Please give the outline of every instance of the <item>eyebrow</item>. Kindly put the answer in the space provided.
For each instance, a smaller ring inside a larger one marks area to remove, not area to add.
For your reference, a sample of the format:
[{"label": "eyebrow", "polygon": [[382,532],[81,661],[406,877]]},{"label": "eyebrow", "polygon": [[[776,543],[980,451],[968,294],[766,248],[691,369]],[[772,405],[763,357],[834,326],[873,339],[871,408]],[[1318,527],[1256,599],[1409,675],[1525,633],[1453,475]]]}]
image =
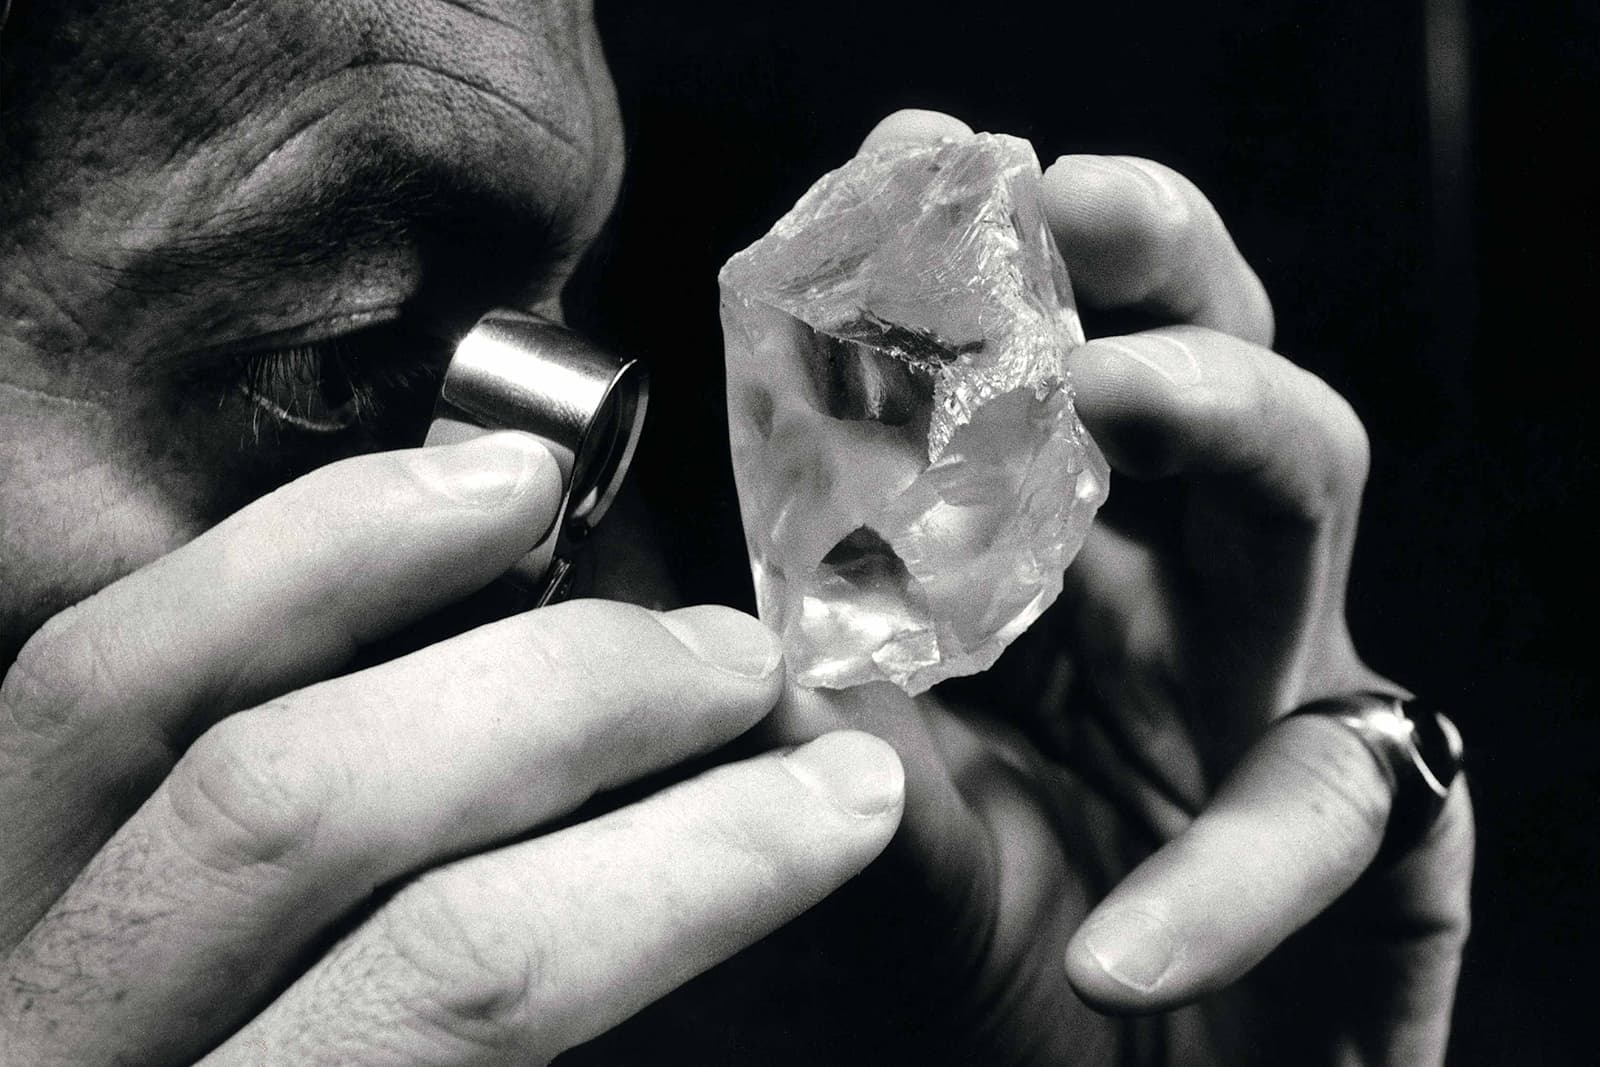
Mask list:
[{"label": "eyebrow", "polygon": [[222,284],[245,286],[278,278],[286,271],[336,261],[342,239],[354,239],[363,245],[401,238],[406,228],[404,204],[409,201],[414,212],[427,206],[417,194],[406,195],[406,180],[400,169],[388,166],[361,182],[324,180],[321,176],[295,182],[290,193],[257,203],[219,211],[194,223],[131,235],[140,239],[123,247],[129,258],[123,263],[101,265],[116,274],[118,287],[147,293],[184,294]]},{"label": "eyebrow", "polygon": [[219,288],[246,290],[312,269],[335,266],[351,252],[411,243],[441,247],[479,244],[483,255],[516,253],[516,268],[529,288],[544,284],[570,247],[552,216],[524,203],[515,204],[436,165],[427,167],[380,155],[347,170],[321,166],[291,183],[284,192],[257,203],[221,211],[182,229],[166,229],[132,249],[126,263],[99,265],[114,273],[117,288],[149,294],[184,295]]}]

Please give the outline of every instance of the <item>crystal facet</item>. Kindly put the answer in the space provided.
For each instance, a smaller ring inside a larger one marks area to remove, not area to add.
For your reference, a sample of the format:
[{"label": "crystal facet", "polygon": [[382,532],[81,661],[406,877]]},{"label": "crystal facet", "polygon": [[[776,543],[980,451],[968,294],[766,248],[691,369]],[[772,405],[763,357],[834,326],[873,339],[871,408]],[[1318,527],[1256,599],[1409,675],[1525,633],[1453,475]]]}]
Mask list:
[{"label": "crystal facet", "polygon": [[934,144],[894,145],[860,157],[822,178],[766,236],[728,261],[720,274],[732,453],[761,616],[782,634],[791,678],[804,685],[838,688],[887,679],[913,695],[944,679],[983,670],[1051,604],[1107,490],[1108,467],[1074,411],[1063,355],[1083,338],[1065,269],[1038,201],[1039,164],[1026,141],[992,134]]}]

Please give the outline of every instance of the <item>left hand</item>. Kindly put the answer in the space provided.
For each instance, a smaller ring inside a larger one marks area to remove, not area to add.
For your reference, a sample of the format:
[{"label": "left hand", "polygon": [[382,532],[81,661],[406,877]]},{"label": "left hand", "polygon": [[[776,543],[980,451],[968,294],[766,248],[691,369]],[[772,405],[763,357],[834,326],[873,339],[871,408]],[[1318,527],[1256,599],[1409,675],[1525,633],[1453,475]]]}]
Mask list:
[{"label": "left hand", "polygon": [[[1436,1063],[1442,1059],[1467,915],[1473,828],[1463,783],[1428,839],[1386,869],[1367,872],[1381,840],[1391,797],[1373,759],[1343,727],[1314,717],[1273,724],[1299,703],[1365,688],[1403,692],[1362,666],[1345,624],[1345,590],[1367,460],[1367,436],[1348,404],[1319,379],[1269,351],[1274,319],[1264,291],[1203,195],[1178,174],[1149,161],[1067,156],[1044,175],[1046,210],[1080,296],[1091,307],[1136,309],[1171,322],[1161,329],[1092,341],[1069,355],[1080,414],[1122,478],[1116,496],[1155,496],[1156,519],[1125,532],[1102,518],[1068,573],[1064,597],[991,673],[915,701],[886,684],[843,691],[793,690],[771,725],[792,741],[844,726],[870,729],[894,744],[908,772],[905,822],[889,851],[867,874],[778,941],[789,985],[764,996],[786,1006],[783,1038],[763,1054],[839,1059],[913,1053],[922,1061],[1021,1063],[1100,1062],[1131,1053],[1157,1062]],[[971,133],[949,116],[903,111],[877,127],[866,145]],[[796,1046],[793,1012],[832,1021],[837,1035]],[[1163,1011],[1198,1002],[1198,1008],[1142,1024],[1101,1014]]]},{"label": "left hand", "polygon": [[[527,434],[496,433],[457,444],[355,457],[317,469],[59,614],[33,634],[0,686],[0,1064],[49,1067],[125,1064],[403,1064],[407,1067],[540,1062],[606,1028],[805,909],[875,857],[899,822],[900,767],[884,743],[861,734],[823,739],[782,757],[756,757],[657,790],[661,774],[742,734],[778,700],[784,679],[775,639],[754,619],[721,607],[662,613],[596,600],[559,604],[488,624],[359,671],[344,671],[352,653],[502,574],[554,520],[562,495],[555,459]],[[629,803],[578,813],[591,795],[623,788]]]}]

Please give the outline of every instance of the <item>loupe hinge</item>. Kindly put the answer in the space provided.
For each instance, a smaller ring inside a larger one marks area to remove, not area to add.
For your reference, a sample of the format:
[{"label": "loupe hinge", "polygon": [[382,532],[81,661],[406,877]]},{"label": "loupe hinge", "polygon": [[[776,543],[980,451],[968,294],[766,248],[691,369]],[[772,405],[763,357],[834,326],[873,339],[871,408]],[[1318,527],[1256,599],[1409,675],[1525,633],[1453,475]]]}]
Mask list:
[{"label": "loupe hinge", "polygon": [[540,587],[534,592],[533,607],[540,608],[565,599],[571,588],[573,565],[570,559],[558,557],[553,560],[548,571],[540,583]]}]

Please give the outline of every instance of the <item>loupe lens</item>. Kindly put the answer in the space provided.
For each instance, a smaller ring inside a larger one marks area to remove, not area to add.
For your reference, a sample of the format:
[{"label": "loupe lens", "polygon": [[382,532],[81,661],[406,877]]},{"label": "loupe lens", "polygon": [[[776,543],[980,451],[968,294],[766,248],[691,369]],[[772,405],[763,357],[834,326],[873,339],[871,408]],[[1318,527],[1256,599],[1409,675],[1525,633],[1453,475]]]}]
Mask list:
[{"label": "loupe lens", "polygon": [[638,364],[628,364],[621,371],[586,429],[574,463],[568,517],[570,522],[587,528],[597,524],[611,505],[632,459],[642,427],[643,408],[646,401],[646,381]]}]

